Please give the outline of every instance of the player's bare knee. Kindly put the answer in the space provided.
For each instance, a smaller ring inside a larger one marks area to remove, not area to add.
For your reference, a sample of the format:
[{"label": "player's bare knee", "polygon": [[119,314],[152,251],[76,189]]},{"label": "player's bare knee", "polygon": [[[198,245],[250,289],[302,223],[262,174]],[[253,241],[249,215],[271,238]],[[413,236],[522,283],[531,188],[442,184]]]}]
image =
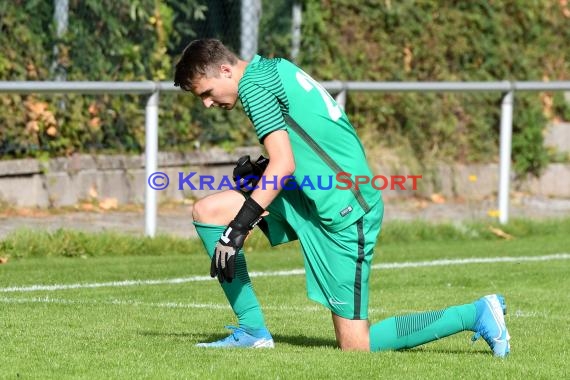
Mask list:
[{"label": "player's bare knee", "polygon": [[216,212],[216,207],[214,202],[207,198],[203,198],[194,203],[192,211],[192,216],[194,221],[206,223],[212,219]]},{"label": "player's bare knee", "polygon": [[338,342],[339,348],[343,351],[370,351],[369,345],[362,341],[357,341],[350,339],[352,340]]},{"label": "player's bare knee", "polygon": [[227,191],[210,195],[197,201],[193,207],[192,214],[194,221],[204,223],[212,224],[227,225],[238,212],[244,201],[243,196],[234,191]]},{"label": "player's bare knee", "polygon": [[332,313],[333,321],[338,347],[344,351],[370,351],[369,342],[369,322],[366,320],[352,320],[344,318]]},{"label": "player's bare knee", "polygon": [[361,334],[356,334],[351,336],[345,336],[338,340],[338,344],[339,348],[343,351],[370,351],[369,342],[368,336],[360,335]]}]

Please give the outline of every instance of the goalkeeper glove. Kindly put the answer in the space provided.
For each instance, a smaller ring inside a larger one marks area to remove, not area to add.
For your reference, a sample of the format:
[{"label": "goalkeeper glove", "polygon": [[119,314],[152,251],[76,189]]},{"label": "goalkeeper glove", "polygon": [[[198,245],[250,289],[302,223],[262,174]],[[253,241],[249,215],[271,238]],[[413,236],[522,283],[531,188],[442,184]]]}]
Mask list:
[{"label": "goalkeeper glove", "polygon": [[270,160],[262,155],[254,162],[252,162],[249,155],[247,155],[239,158],[236,166],[233,171],[233,178],[238,190],[252,191],[260,180]]},{"label": "goalkeeper glove", "polygon": [[215,247],[211,262],[210,271],[211,277],[217,277],[220,283],[226,281],[231,283],[235,276],[235,264],[237,255],[242,247],[246,238],[249,233],[261,219],[264,210],[253,198],[248,198],[234,219],[230,222],[217,243]]}]

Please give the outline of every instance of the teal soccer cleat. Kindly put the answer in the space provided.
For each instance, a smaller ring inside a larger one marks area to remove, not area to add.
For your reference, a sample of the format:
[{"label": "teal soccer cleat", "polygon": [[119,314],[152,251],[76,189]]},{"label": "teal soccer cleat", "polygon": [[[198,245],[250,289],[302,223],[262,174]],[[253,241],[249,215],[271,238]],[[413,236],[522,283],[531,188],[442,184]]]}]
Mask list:
[{"label": "teal soccer cleat", "polygon": [[506,313],[506,303],[504,297],[500,295],[493,294],[481,298],[475,302],[476,310],[476,320],[474,328],[475,333],[471,340],[474,342],[481,337],[486,341],[492,350],[495,356],[500,357],[505,357],[510,351],[510,336],[506,327],[504,316]]},{"label": "teal soccer cleat", "polygon": [[253,330],[247,330],[243,328],[234,326],[224,326],[233,332],[227,337],[217,341],[208,343],[196,343],[196,347],[218,348],[274,348],[274,342],[272,337],[268,330],[265,328]]}]

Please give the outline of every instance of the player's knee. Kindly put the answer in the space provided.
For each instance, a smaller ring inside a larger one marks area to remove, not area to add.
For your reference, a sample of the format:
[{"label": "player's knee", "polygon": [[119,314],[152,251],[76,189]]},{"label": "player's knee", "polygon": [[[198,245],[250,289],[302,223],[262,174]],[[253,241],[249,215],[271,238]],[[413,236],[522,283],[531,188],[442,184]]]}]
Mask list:
[{"label": "player's knee", "polygon": [[333,313],[333,322],[335,329],[335,333],[337,340],[338,347],[344,351],[370,351],[369,324],[367,320],[351,320],[338,316]]},{"label": "player's knee", "polygon": [[194,203],[192,211],[192,216],[194,221],[207,223],[207,222],[211,221],[216,214],[216,204],[209,199],[205,198]]},{"label": "player's knee", "polygon": [[192,216],[194,221],[203,223],[221,225],[227,225],[235,216],[243,203],[243,197],[235,192],[226,192],[224,193],[218,193],[199,200],[193,205]]},{"label": "player's knee", "polygon": [[349,339],[347,340],[340,340],[338,343],[339,348],[343,351],[366,351],[364,352],[370,351],[370,349],[369,344],[367,339],[356,340],[354,339]]}]

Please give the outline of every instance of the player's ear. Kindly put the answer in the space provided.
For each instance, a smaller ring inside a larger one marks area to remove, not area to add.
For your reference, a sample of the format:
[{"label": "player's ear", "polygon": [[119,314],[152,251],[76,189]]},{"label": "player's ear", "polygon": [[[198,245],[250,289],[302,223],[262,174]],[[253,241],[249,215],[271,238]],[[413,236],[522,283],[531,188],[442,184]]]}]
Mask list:
[{"label": "player's ear", "polygon": [[232,68],[231,66],[226,64],[222,64],[221,66],[220,64],[220,75],[223,77],[227,78],[231,78],[232,76]]}]

